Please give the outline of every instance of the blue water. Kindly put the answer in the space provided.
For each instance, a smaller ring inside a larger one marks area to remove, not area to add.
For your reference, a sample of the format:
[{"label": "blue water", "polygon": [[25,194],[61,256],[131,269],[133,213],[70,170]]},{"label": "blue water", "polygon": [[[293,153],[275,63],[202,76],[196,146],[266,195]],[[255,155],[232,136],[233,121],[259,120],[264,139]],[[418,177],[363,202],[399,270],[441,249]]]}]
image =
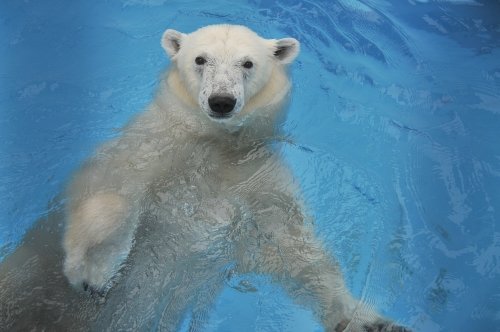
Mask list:
[{"label": "blue water", "polygon": [[[500,331],[500,143],[500,1],[426,1],[422,0],[360,1],[208,1],[138,0],[116,1],[21,1],[7,0],[0,2],[0,209],[0,257],[4,257],[18,246],[26,230],[62,204],[57,198],[73,170],[102,142],[117,135],[120,127],[149,102],[154,94],[159,75],[169,62],[158,42],[166,27],[188,32],[210,23],[244,24],[267,38],[293,36],[302,42],[302,52],[291,70],[295,88],[285,129],[292,142],[283,146],[284,156],[298,178],[315,220],[316,231],[339,261],[350,289],[356,296],[372,303],[384,314],[418,331]],[[240,276],[228,283],[211,311],[207,331],[322,331],[311,312],[296,304],[265,276]],[[241,292],[237,286],[242,279],[257,291]],[[184,331],[190,318],[186,312]]]}]

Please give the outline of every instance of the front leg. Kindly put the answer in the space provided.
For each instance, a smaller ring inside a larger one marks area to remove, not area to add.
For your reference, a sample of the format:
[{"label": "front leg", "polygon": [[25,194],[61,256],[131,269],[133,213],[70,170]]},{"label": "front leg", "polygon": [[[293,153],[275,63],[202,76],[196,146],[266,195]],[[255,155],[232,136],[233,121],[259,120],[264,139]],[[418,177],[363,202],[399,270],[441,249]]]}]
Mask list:
[{"label": "front leg", "polygon": [[300,205],[289,195],[281,193],[273,193],[269,195],[262,195],[256,215],[256,228],[251,238],[256,239],[253,252],[245,252],[240,259],[246,269],[253,269],[260,273],[269,274],[276,280],[280,282],[295,300],[304,304],[312,304],[312,309],[321,321],[327,331],[402,331],[409,331],[380,316],[363,303],[355,300],[345,286],[340,269],[331,256],[327,254],[320,241],[316,238],[310,225],[305,225],[305,219]]},{"label": "front leg", "polygon": [[139,221],[139,202],[147,185],[160,166],[168,167],[168,163],[162,161],[157,152],[164,143],[163,141],[147,140],[147,133],[132,128],[127,136],[107,143],[77,173],[68,189],[68,202],[66,212],[67,225],[63,244],[65,251],[64,273],[75,287],[90,288],[101,292],[106,290],[110,285],[109,281],[119,269],[131,249],[134,233]]},{"label": "front leg", "polygon": [[121,264],[128,254],[132,245],[134,228],[131,224],[129,202],[122,196],[116,193],[97,193],[70,208],[68,215],[69,223],[67,227],[63,243],[66,254],[64,265],[64,272],[71,284],[77,287],[102,292],[108,288],[110,279],[118,270]]}]

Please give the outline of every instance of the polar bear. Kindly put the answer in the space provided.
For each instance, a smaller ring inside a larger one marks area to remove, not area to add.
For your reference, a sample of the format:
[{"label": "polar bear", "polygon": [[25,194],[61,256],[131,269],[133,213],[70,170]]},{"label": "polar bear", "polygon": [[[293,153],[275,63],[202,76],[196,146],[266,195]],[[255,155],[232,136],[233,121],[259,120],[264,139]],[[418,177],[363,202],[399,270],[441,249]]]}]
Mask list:
[{"label": "polar bear", "polygon": [[[132,248],[150,248],[156,264],[163,267],[155,273],[176,273],[171,267],[189,263],[188,276],[213,269],[215,275],[231,262],[240,273],[252,272],[269,275],[286,289],[296,301],[310,305],[327,331],[402,331],[406,330],[381,317],[351,296],[345,286],[340,270],[314,234],[295,180],[271,143],[280,137],[279,129],[290,88],[287,67],[299,53],[299,42],[293,38],[265,39],[242,25],[212,25],[187,34],[167,29],[160,42],[173,63],[162,80],[156,97],[149,107],[125,128],[122,136],[104,145],[77,173],[68,190],[67,225],[63,243],[65,255],[64,273],[72,285],[104,296],[120,285],[127,274],[141,273],[141,269],[126,267]],[[147,285],[160,294],[165,290],[166,279],[156,278],[162,282]],[[191,285],[177,298],[190,297],[197,287]],[[161,327],[166,330],[175,329],[175,324],[166,319]],[[153,266],[142,261],[136,264],[146,271]],[[206,278],[214,295],[219,287]],[[126,322],[129,317],[122,317],[120,322]]]}]

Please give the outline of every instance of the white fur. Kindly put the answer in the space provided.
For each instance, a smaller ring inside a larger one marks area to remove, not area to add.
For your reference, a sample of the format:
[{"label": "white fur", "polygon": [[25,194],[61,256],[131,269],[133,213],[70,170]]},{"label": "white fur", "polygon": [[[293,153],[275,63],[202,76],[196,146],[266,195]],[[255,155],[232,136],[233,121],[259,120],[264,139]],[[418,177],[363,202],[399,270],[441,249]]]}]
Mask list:
[{"label": "white fur", "polygon": [[[271,92],[275,89],[288,89],[282,82],[278,82],[277,86],[270,89],[264,86],[269,83],[271,76],[283,76],[283,67],[279,65],[293,61],[299,50],[299,44],[294,38],[287,38],[280,41],[263,39],[253,32],[242,26],[219,25],[202,28],[195,33],[187,35],[171,30],[165,32],[162,39],[162,44],[167,53],[172,57],[173,64],[183,82],[179,85],[186,89],[193,102],[197,102],[206,113],[210,113],[208,102],[208,97],[213,94],[230,94],[237,99],[235,113],[241,112],[245,104],[261,91]],[[286,45],[290,51],[285,58],[276,58],[274,53],[279,45]],[[205,58],[207,63],[201,66],[196,64],[194,59],[199,56]],[[247,61],[251,61],[254,65],[249,70],[242,66]],[[262,98],[262,102],[269,102],[268,98]],[[175,45],[181,46],[176,50]]]},{"label": "white fur", "polygon": [[[141,210],[146,206],[157,204],[156,215],[159,223],[169,214],[176,220],[168,220],[197,238],[196,248],[207,248],[216,239],[206,235],[239,222],[247,232],[245,236],[229,235],[232,259],[236,260],[241,270],[271,274],[278,280],[291,279],[283,284],[297,295],[297,301],[311,299],[316,303],[313,308],[327,329],[333,331],[337,325],[360,331],[363,324],[382,321],[369,310],[355,310],[356,304],[345,288],[341,274],[331,257],[326,253],[308,225],[293,177],[275,152],[264,144],[276,138],[278,123],[290,86],[285,65],[292,62],[299,50],[299,43],[292,38],[266,40],[243,26],[218,25],[206,27],[189,34],[167,29],[162,38],[162,45],[172,60],[171,67],[160,84],[159,91],[153,103],[124,130],[123,136],[106,144],[77,174],[69,189],[68,224],[64,240],[66,256],[64,271],[71,283],[78,287],[84,282],[97,289],[106,289],[130,250]],[[229,93],[237,99],[236,109],[230,118],[219,120],[211,119],[207,98],[214,93]],[[188,244],[173,242],[168,247],[188,252]],[[194,62],[199,55],[208,61],[201,67]],[[241,67],[245,61],[252,61],[253,67],[249,69]],[[193,216],[197,213],[204,216],[205,224]],[[162,203],[151,203],[147,197],[156,197]],[[177,201],[167,197],[193,197]],[[166,183],[163,190],[155,189],[159,183]],[[186,213],[175,212],[185,204]],[[244,218],[232,217],[241,212]]]}]

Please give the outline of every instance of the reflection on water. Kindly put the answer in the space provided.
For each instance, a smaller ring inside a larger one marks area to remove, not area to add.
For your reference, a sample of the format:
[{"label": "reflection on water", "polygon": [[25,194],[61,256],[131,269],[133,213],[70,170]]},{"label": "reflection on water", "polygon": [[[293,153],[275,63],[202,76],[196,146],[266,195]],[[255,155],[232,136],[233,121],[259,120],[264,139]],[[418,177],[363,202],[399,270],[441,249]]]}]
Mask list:
[{"label": "reflection on water", "polygon": [[[495,330],[498,323],[500,238],[496,224],[499,204],[500,154],[496,143],[500,119],[499,4],[477,1],[298,1],[286,0],[274,3],[263,1],[206,3],[197,1],[179,2],[127,0],[103,3],[54,1],[50,4],[7,1],[0,3],[0,33],[6,42],[0,46],[0,85],[1,118],[0,123],[0,206],[4,212],[0,224],[2,255],[12,251],[30,225],[39,219],[38,227],[48,232],[60,229],[59,203],[46,206],[60,191],[69,174],[90,154],[95,145],[113,136],[130,115],[141,109],[149,101],[165,58],[157,42],[165,27],[188,31],[202,25],[224,22],[244,24],[268,37],[291,35],[302,41],[303,48],[298,63],[293,67],[294,89],[289,115],[283,128],[289,139],[273,143],[293,170],[305,196],[317,234],[338,259],[352,292],[384,313],[419,331]],[[199,318],[206,322],[206,331],[290,331],[321,330],[310,314],[264,276],[237,274],[230,262],[215,265],[205,264],[199,280],[192,280],[190,270],[195,264],[178,259],[177,274],[171,275],[172,264],[159,269],[163,256],[145,249],[157,234],[148,233],[145,221],[139,242],[144,248],[143,278],[159,275],[197,288],[196,298],[187,299],[176,289],[143,300],[145,317],[158,317],[158,325],[164,312],[173,312],[186,304],[188,311],[179,313],[184,331]],[[1,274],[21,282],[49,263],[57,271],[60,257],[53,239],[37,259],[23,260],[23,269],[16,270],[5,260]],[[43,308],[81,300],[63,291],[49,296],[43,292],[53,286],[25,282],[26,288],[18,291],[18,301],[34,296]],[[2,313],[14,314],[22,310],[1,286]],[[129,284],[127,296],[145,295],[143,284]],[[203,301],[221,291],[212,308],[204,309]],[[195,207],[181,206],[174,213],[196,215]],[[66,282],[56,271],[51,283]],[[218,254],[225,246],[215,246],[207,256]],[[222,281],[222,290],[210,288],[216,281]],[[62,319],[83,319],[77,312]],[[186,199],[194,195],[188,191],[177,194]],[[223,241],[225,228],[215,235]],[[39,319],[53,319],[42,314]]]}]

